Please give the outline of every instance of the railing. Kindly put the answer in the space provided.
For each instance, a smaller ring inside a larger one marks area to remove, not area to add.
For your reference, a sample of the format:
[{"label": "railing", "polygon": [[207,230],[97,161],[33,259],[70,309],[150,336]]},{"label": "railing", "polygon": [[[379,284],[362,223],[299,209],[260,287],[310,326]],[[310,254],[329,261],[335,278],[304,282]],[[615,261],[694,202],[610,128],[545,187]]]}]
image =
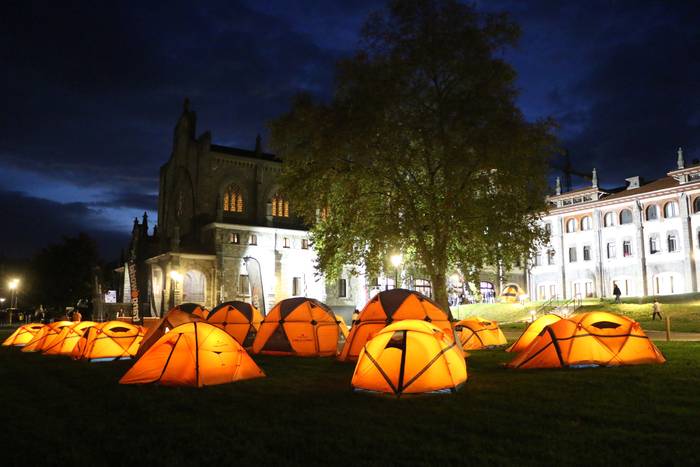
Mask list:
[{"label": "railing", "polygon": [[533,320],[542,315],[550,313],[561,315],[565,317],[575,313],[582,305],[582,299],[580,294],[577,294],[573,297],[564,301],[560,301],[556,295],[552,296],[535,310],[531,311],[532,319]]}]

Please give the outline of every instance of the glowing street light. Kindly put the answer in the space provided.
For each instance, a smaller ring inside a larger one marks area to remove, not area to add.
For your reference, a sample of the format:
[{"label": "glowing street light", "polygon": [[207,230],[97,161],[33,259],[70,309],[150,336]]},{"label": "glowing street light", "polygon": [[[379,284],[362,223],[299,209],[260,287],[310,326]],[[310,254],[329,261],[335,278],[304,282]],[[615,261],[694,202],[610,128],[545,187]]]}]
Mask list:
[{"label": "glowing street light", "polygon": [[390,260],[395,269],[395,281],[394,288],[398,288],[399,282],[399,272],[398,274],[399,266],[401,265],[403,258],[402,254],[398,253],[400,254],[395,254],[390,257]]},{"label": "glowing street light", "polygon": [[172,270],[171,272],[170,270],[170,277],[173,281],[177,282],[181,282],[183,279],[183,275],[177,271],[176,270]]}]

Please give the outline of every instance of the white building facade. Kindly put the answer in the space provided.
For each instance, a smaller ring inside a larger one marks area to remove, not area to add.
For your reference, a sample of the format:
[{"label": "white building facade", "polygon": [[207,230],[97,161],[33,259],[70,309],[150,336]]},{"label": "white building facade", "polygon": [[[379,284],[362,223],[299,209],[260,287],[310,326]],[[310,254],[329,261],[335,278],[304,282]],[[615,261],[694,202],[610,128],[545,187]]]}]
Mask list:
[{"label": "white building facade", "polygon": [[626,189],[606,191],[598,187],[595,169],[590,187],[562,193],[558,183],[555,195],[548,198],[551,208],[541,221],[550,233],[550,241],[539,248],[529,271],[529,292],[531,297],[540,300],[612,296],[615,283],[624,296],[666,295],[697,292],[699,288],[697,256],[700,246],[700,164],[686,167],[682,151],[678,149],[677,169],[668,173],[666,177],[645,184],[637,177],[628,178]]}]

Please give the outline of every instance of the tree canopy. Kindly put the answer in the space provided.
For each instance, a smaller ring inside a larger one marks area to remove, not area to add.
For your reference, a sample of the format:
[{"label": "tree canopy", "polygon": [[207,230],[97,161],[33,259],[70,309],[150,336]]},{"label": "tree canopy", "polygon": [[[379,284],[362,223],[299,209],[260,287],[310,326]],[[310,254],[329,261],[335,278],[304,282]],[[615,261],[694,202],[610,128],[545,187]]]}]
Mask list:
[{"label": "tree canopy", "polygon": [[329,102],[318,101],[303,93],[297,96],[289,112],[271,122],[272,145],[284,161],[281,182],[295,213],[309,223],[320,269],[333,278],[346,265],[359,265],[370,275],[383,270],[391,253],[401,251],[423,270],[432,282],[436,300],[446,306],[446,272],[455,266],[468,275],[490,264],[508,268],[531,251],[533,243],[546,235],[535,221],[545,209],[547,160],[554,144],[551,121],[528,122],[516,105],[515,71],[503,58],[503,51],[517,42],[520,29],[504,14],[481,14],[469,5],[450,0],[397,0],[367,19],[357,54],[338,63],[335,93]]}]

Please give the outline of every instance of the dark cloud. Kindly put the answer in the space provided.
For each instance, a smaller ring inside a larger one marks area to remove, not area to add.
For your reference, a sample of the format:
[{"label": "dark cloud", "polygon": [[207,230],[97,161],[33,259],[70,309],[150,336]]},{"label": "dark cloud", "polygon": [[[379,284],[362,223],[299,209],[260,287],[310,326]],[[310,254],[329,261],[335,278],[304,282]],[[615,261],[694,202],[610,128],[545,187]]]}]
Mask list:
[{"label": "dark cloud", "polygon": [[158,194],[148,193],[126,192],[120,193],[111,193],[109,199],[90,203],[91,206],[96,207],[119,208],[132,208],[138,212],[141,211],[156,211],[158,202]]},{"label": "dark cloud", "polygon": [[0,210],[3,214],[3,227],[0,231],[0,256],[15,258],[32,256],[40,248],[57,241],[63,236],[69,236],[84,232],[93,237],[97,242],[103,257],[110,260],[118,257],[119,251],[128,244],[130,233],[127,229],[116,230],[114,225],[107,224],[98,212],[83,203],[69,203],[63,204],[10,191],[0,191]]}]

